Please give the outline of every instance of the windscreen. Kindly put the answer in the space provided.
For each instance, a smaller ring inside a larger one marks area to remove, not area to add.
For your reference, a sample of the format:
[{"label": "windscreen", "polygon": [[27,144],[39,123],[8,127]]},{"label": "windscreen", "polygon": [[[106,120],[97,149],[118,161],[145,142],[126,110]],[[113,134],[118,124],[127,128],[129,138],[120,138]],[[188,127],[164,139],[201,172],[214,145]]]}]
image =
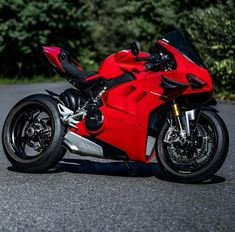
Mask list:
[{"label": "windscreen", "polygon": [[183,30],[178,30],[171,32],[162,38],[165,41],[177,49],[184,55],[194,62],[195,63],[203,67],[205,67],[205,66],[197,50],[193,44],[191,40],[191,37],[187,31]]}]

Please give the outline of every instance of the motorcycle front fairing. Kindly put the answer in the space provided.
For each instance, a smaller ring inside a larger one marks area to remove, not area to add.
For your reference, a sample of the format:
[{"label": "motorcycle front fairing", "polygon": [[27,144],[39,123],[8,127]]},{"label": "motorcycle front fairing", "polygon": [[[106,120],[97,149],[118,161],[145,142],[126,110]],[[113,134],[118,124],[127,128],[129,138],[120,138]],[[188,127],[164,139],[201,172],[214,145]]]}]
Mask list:
[{"label": "motorcycle front fairing", "polygon": [[[190,95],[205,92],[212,93],[213,86],[210,75],[204,66],[196,64],[192,60],[170,44],[165,40],[159,40],[158,43],[170,52],[176,58],[176,69],[172,70],[155,72],[144,69],[144,62],[137,62],[130,51],[124,51],[111,55],[100,67],[98,74],[103,74],[107,77],[113,78],[111,76],[119,75],[125,72],[129,72],[134,76],[134,80],[119,85],[105,92],[102,97],[103,104],[100,108],[104,116],[104,122],[102,128],[95,132],[87,130],[84,119],[77,126],[76,133],[86,137],[95,137],[96,139],[112,145],[125,152],[130,160],[149,162],[154,154],[154,144],[157,139],[150,136],[149,132],[150,114],[155,110],[161,106],[167,105],[168,102],[180,96]],[[167,92],[162,86],[162,78],[163,76],[182,83],[188,86],[187,88],[177,88]],[[187,77],[188,74],[194,75],[207,83],[199,88],[193,88]],[[142,53],[143,56],[147,56],[147,53]],[[155,116],[160,118],[160,115]]]}]

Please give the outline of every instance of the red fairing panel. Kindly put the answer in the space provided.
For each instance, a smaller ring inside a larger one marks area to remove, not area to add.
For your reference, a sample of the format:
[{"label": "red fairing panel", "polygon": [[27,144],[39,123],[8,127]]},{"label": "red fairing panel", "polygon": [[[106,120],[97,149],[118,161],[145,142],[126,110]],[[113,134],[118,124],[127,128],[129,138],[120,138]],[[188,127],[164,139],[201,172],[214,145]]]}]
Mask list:
[{"label": "red fairing panel", "polygon": [[[193,63],[181,54],[178,50],[161,40],[157,41],[175,56],[177,64],[177,69],[170,71],[154,72],[145,70],[144,66],[144,62],[136,62],[134,56],[131,55],[130,51],[122,51],[107,58],[98,70],[98,74],[107,78],[111,78],[119,75],[126,71],[131,72],[135,76],[135,80],[117,86],[105,92],[102,97],[104,105],[100,108],[104,116],[104,126],[96,133],[91,133],[86,130],[84,121],[78,124],[78,128],[77,133],[84,136],[94,136],[99,139],[111,144],[126,152],[131,160],[146,162],[150,161],[151,159],[146,160],[146,147],[148,128],[148,122],[150,113],[155,109],[166,102],[171,100],[178,96],[183,95],[202,92],[211,92],[213,87],[211,78],[207,70]],[[187,73],[195,74],[208,84],[200,89],[191,89],[191,88],[175,90],[166,94],[161,86],[161,76],[163,75],[180,82],[188,84],[186,76]],[[148,56],[148,53],[143,53],[139,56]]]},{"label": "red fairing panel", "polygon": [[159,45],[160,44],[173,54],[176,60],[177,64],[177,69],[172,71],[176,74],[171,77],[172,78],[176,80],[187,83],[186,74],[193,74],[201,79],[205,82],[207,83],[207,85],[200,89],[194,89],[188,88],[184,93],[184,95],[189,94],[200,92],[205,92],[213,90],[213,84],[212,79],[207,69],[204,68],[196,64],[189,59],[185,56],[180,53],[177,49],[172,46],[161,40],[158,41]]},{"label": "red fairing panel", "polygon": [[[98,70],[98,75],[102,76],[109,79],[114,78],[120,75],[125,71],[135,72],[139,73],[144,71],[144,62],[139,62],[135,61],[135,56],[132,55],[130,50],[123,50],[111,55],[104,60],[104,61],[100,66]],[[140,52],[139,56],[149,56],[149,54],[144,52]]]},{"label": "red fairing panel", "polygon": [[[112,89],[103,95],[104,105],[100,108],[104,115],[105,119],[104,126],[101,132],[95,135],[95,137],[113,145],[128,153],[129,158],[133,160],[146,161],[146,143],[148,127],[148,119],[150,112],[163,103],[164,103],[157,94],[161,95],[162,92],[157,91],[160,84],[160,76],[152,75],[152,77],[144,78],[132,81]],[[89,136],[88,130],[86,131],[84,123],[80,123],[78,130],[80,135]],[[149,89],[152,89],[154,93],[150,93]],[[152,87],[154,83],[156,87]]]},{"label": "red fairing panel", "polygon": [[61,52],[61,49],[58,47],[48,46],[44,46],[43,49],[43,51],[46,56],[52,65],[55,66],[63,71],[64,71],[62,66],[58,58],[58,56]]}]

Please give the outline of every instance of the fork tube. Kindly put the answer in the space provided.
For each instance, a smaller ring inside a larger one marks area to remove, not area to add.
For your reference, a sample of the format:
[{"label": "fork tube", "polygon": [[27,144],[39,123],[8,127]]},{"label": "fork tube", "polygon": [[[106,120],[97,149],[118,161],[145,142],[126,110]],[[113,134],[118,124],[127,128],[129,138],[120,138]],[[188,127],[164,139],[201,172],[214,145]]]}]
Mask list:
[{"label": "fork tube", "polygon": [[178,103],[177,104],[175,100],[173,100],[172,109],[173,116],[175,119],[177,126],[180,131],[184,130],[183,129],[180,118],[180,109]]}]

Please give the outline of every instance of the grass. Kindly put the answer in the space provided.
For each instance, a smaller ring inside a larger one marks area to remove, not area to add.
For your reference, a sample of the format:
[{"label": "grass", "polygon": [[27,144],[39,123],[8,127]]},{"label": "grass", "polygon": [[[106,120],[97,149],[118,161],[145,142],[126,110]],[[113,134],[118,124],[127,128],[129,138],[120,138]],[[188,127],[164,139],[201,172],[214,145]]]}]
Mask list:
[{"label": "grass", "polygon": [[49,82],[53,82],[60,81],[63,79],[60,77],[55,76],[48,78],[50,77],[40,76],[35,76],[31,78],[23,77],[16,77],[12,78],[0,77],[0,84],[17,84],[34,83]]},{"label": "grass", "polygon": [[235,93],[233,93],[226,91],[221,92],[215,93],[216,98],[220,99],[221,100],[230,100],[235,101]]}]

